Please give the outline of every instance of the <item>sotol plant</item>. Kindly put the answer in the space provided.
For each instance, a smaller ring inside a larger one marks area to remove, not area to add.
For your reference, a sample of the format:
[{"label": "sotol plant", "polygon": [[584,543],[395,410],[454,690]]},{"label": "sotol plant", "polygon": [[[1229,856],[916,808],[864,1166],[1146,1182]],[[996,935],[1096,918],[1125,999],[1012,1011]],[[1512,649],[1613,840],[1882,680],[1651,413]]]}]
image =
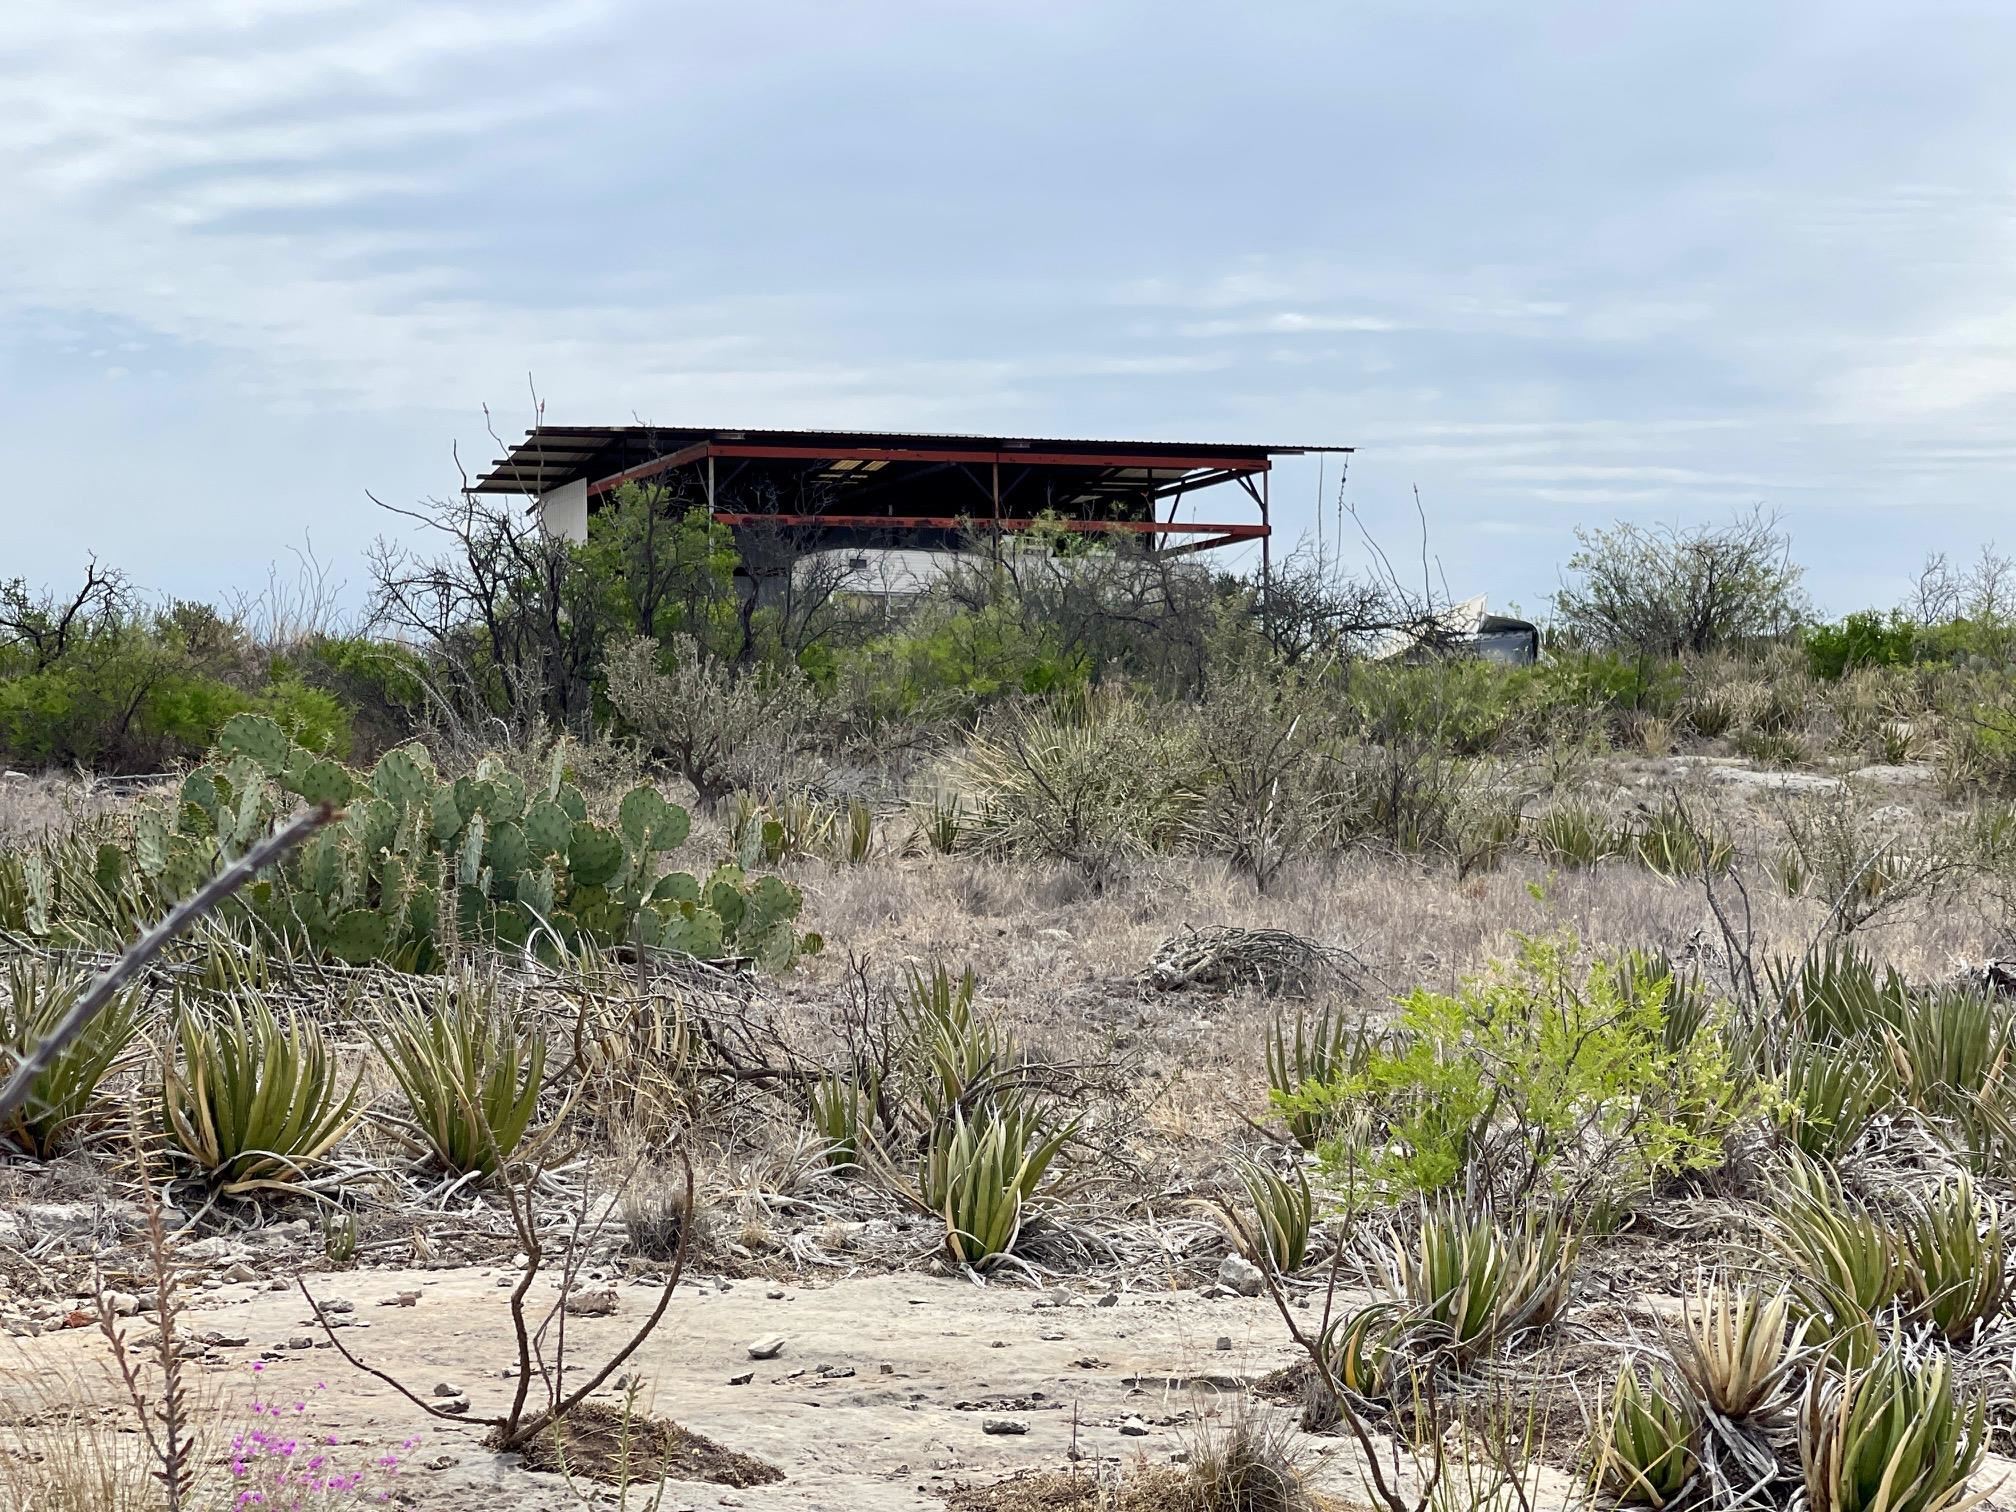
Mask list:
[{"label": "sotol plant", "polygon": [[491,1173],[512,1159],[536,1111],[546,1056],[546,1041],[536,1028],[515,1021],[496,999],[494,984],[466,971],[441,983],[426,1000],[410,992],[384,1019],[381,1049],[406,1101],[419,1136],[436,1164],[455,1174]]},{"label": "sotol plant", "polygon": [[1799,1414],[1798,1444],[1808,1503],[1814,1512],[1961,1512],[1981,1501],[1967,1487],[1987,1448],[1986,1398],[1956,1396],[1949,1361],[1938,1352],[1915,1358],[1903,1343],[1894,1341],[1865,1367],[1842,1374],[1815,1373]]}]

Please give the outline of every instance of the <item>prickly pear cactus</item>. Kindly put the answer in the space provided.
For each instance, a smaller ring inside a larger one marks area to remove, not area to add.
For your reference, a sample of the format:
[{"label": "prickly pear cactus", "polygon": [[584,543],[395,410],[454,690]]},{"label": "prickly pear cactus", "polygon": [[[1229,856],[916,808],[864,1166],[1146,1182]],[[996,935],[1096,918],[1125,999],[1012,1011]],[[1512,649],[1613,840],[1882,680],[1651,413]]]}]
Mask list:
[{"label": "prickly pear cactus", "polygon": [[586,943],[655,949],[709,959],[750,961],[779,972],[820,942],[794,928],[803,901],[797,889],[774,875],[751,879],[732,861],[700,877],[689,871],[660,871],[690,834],[690,816],[651,787],[633,788],[617,805],[613,825],[598,822],[557,759],[533,786],[498,761],[485,759],[472,774],[444,781],[426,748],[412,742],[388,752],[366,773],[299,749],[269,718],[241,714],[228,721],[208,762],[187,775],[171,807],[140,813],[115,871],[121,886],[137,880],[167,901],[184,895],[304,801],[341,807],[342,817],[241,893],[236,903],[274,934],[337,960],[433,971],[467,946],[530,947],[550,955]]}]

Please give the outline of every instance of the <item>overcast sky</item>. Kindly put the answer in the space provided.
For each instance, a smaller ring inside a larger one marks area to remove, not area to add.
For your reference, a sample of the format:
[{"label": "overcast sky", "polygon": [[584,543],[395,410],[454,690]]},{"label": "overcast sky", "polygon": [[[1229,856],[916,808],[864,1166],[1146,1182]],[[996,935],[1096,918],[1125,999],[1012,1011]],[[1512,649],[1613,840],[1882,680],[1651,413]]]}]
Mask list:
[{"label": "overcast sky", "polygon": [[[210,597],[261,578],[305,533],[359,592],[365,543],[394,524],[368,503],[450,493],[463,460],[488,463],[483,405],[507,435],[530,423],[529,373],[553,422],[844,426],[1355,445],[1348,494],[1401,555],[1418,485],[1449,587],[1535,606],[1582,523],[1711,519],[1756,502],[1782,512],[1824,608],[1894,603],[1926,548],[2016,547],[2016,5],[1834,1],[1665,5],[1044,0],[440,3],[405,0],[52,0],[11,6],[0,34],[0,385],[7,480],[0,574],[59,584],[94,550],[158,591]],[[1315,520],[1318,474],[1305,462],[1276,472],[1277,518],[1292,537]]]}]

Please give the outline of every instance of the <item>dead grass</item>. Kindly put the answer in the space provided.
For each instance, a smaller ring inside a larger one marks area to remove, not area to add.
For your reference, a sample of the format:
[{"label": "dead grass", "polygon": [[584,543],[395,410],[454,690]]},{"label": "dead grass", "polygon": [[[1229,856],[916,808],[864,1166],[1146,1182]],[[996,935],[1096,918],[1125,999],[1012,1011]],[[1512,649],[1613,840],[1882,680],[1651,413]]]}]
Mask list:
[{"label": "dead grass", "polygon": [[590,1402],[574,1410],[561,1423],[532,1441],[522,1455],[525,1468],[626,1487],[653,1486],[665,1480],[697,1481],[740,1489],[780,1482],[783,1472],[761,1460],[728,1449],[669,1420],[633,1413],[614,1405]]}]

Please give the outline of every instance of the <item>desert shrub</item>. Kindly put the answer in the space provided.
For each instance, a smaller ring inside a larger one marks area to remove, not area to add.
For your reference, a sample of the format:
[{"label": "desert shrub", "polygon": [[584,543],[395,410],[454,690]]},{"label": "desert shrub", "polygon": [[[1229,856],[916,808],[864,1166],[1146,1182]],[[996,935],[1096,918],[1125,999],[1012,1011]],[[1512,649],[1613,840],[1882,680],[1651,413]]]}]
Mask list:
[{"label": "desert shrub", "polygon": [[717,803],[738,788],[760,790],[784,783],[805,746],[812,701],[808,685],[794,667],[740,670],[705,655],[693,637],[678,633],[662,646],[642,636],[621,639],[610,648],[604,667],[609,701],[625,725],[693,786],[702,803]]},{"label": "desert shrub", "polygon": [[1463,1176],[1471,1186],[1517,1196],[1544,1189],[1572,1192],[1639,1190],[1661,1176],[1720,1164],[1724,1127],[1734,1102],[1728,1054],[1718,1035],[1698,1033],[1678,1049],[1667,1046],[1664,1023],[1673,981],[1584,957],[1576,940],[1562,937],[1523,939],[1517,958],[1445,995],[1422,987],[1401,1000],[1397,1033],[1354,1065],[1277,1099],[1284,1111],[1330,1117],[1351,1108],[1372,1122],[1364,1135],[1335,1137],[1321,1146],[1326,1170],[1369,1182],[1373,1190],[1390,1194],[1439,1191]]},{"label": "desert shrub", "polygon": [[1280,669],[1256,659],[1216,675],[1197,709],[1195,724],[1198,800],[1190,822],[1195,842],[1209,853],[1225,855],[1264,891],[1283,865],[1315,844],[1323,833],[1320,787],[1310,779],[1331,730],[1331,710],[1312,676],[1299,669]]},{"label": "desert shrub", "polygon": [[1175,845],[1189,830],[1196,814],[1194,746],[1154,710],[1122,692],[1099,692],[1077,701],[1051,701],[1008,709],[981,732],[954,765],[954,780],[975,805],[968,830],[975,847],[991,853],[1066,861],[1098,877],[1119,861]]},{"label": "desert shrub", "polygon": [[1789,560],[1789,541],[1770,516],[1756,510],[1721,527],[1645,527],[1626,522],[1601,530],[1577,529],[1579,547],[1566,565],[1571,581],[1554,596],[1554,610],[1562,633],[1575,644],[1602,650],[1619,649],[1657,657],[1697,654],[1779,633],[1796,624],[1805,607],[1798,585],[1803,571]]},{"label": "desert shrub", "polygon": [[1915,658],[1919,628],[1897,610],[1886,615],[1872,610],[1849,614],[1839,622],[1808,627],[1801,636],[1813,676],[1831,680],[1840,679],[1851,670],[1862,667],[1904,665]]},{"label": "desert shrub", "polygon": [[[0,1132],[26,1154],[45,1159],[102,1111],[99,1093],[104,1082],[125,1059],[142,1031],[142,987],[137,983],[120,990],[31,1084],[25,1105],[0,1126]],[[9,963],[5,1006],[0,1006],[0,1084],[9,1079],[23,1058],[49,1036],[90,983],[87,975],[25,956]]]},{"label": "desert shrub", "polygon": [[1320,1505],[1309,1487],[1298,1436],[1290,1419],[1270,1416],[1258,1405],[1239,1401],[1222,1426],[1202,1432],[1190,1450],[1182,1498],[1171,1512],[1312,1512]]},{"label": "desert shrub", "polygon": [[425,996],[409,989],[383,1020],[379,1048],[404,1097],[419,1138],[435,1163],[452,1174],[492,1174],[512,1159],[537,1109],[547,1045],[537,1028],[517,1021],[499,1001],[495,982],[466,970],[435,984]]},{"label": "desert shrub", "polygon": [[1781,815],[1787,850],[1793,855],[1808,890],[1833,909],[1831,923],[1844,936],[1911,900],[1927,896],[1971,870],[1976,863],[1965,833],[1948,826],[1931,826],[1889,807],[1878,806],[1851,784],[1788,803]]},{"label": "desert shrub", "polygon": [[164,1120],[172,1142],[206,1180],[228,1193],[296,1186],[352,1126],[358,1115],[358,1076],[345,1089],[330,1042],[316,1024],[296,1018],[282,1019],[257,995],[241,994],[212,1009],[184,1008],[176,1032],[178,1057],[166,1070],[162,1092]]}]

